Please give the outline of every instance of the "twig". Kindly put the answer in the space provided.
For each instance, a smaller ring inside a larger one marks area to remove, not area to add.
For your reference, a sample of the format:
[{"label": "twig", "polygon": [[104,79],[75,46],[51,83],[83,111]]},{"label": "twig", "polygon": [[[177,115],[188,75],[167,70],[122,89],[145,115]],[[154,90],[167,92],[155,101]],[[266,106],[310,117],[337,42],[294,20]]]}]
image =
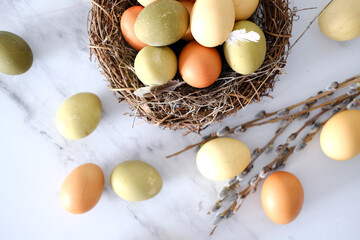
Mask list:
[{"label": "twig", "polygon": [[[254,119],[250,121],[229,129],[228,134],[232,134],[236,129],[244,126],[245,130],[251,127],[264,125],[264,124],[277,122],[281,120],[288,119],[294,119],[302,114],[310,112],[314,110],[330,104],[336,100],[338,100],[349,97],[345,94],[335,99],[330,100],[322,104],[317,105],[310,108],[306,110],[298,112],[292,115],[288,115],[265,121],[258,123],[260,120],[264,120],[277,114],[282,110],[278,110],[270,113],[266,113],[260,118]],[[287,107],[282,109],[290,111],[300,106],[311,103],[315,103],[316,100],[329,96],[334,93],[338,89],[340,89],[355,83],[360,82],[360,74],[350,78],[339,84],[338,85],[337,89],[327,91],[318,93],[317,95],[309,98],[300,102]],[[217,133],[212,133],[209,137],[197,143],[188,146],[182,150],[173,154],[165,157],[170,158],[180,154],[195,147],[206,143],[207,142],[216,138],[218,138]]]},{"label": "twig", "polygon": [[[238,198],[224,211],[219,216],[228,216],[228,212],[230,211],[233,216],[239,209],[244,201],[250,193],[254,193],[259,183],[264,179],[267,174],[276,170],[280,167],[284,165],[287,160],[294,151],[295,150],[295,146],[288,147],[290,143],[284,143],[280,151],[273,160],[262,168],[262,172],[253,177],[248,186],[243,190],[237,194]],[[316,121],[325,113],[331,109],[324,109],[313,117],[307,121],[295,132],[296,136],[304,130],[308,126]],[[216,225],[209,235],[213,234],[217,226],[217,223]],[[311,137],[310,140],[308,138],[307,141],[311,141]]]},{"label": "twig", "polygon": [[317,14],[314,19],[313,19],[302,33],[296,40],[289,48],[289,50],[291,50],[303,36],[310,28],[311,26],[321,14],[322,12],[323,14],[323,12],[333,0],[332,0],[321,10],[323,11],[319,11],[321,12]]}]

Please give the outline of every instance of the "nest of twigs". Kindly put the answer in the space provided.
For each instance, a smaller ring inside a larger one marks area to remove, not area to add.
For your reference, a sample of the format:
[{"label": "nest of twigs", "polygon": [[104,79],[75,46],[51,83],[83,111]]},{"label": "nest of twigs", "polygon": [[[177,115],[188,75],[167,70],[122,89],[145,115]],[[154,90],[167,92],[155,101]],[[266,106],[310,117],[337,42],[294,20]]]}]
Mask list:
[{"label": "nest of twigs", "polygon": [[[92,6],[88,20],[88,31],[90,42],[91,55],[94,54],[111,89],[115,94],[119,102],[125,100],[135,112],[135,115],[153,124],[172,129],[187,129],[191,131],[200,131],[216,121],[221,121],[224,117],[236,112],[251,103],[259,101],[271,91],[277,78],[285,66],[289,50],[289,39],[291,35],[293,19],[294,14],[290,7],[288,0],[261,0],[258,8],[249,20],[254,22],[264,31],[267,42],[267,51],[264,63],[255,73],[248,75],[242,75],[234,72],[227,64],[224,57],[221,75],[214,84],[206,88],[200,89],[194,88],[184,83],[179,74],[177,74],[172,85],[159,88],[153,88],[146,94],[140,96],[134,91],[145,87],[136,76],[134,69],[134,61],[137,51],[125,42],[120,29],[120,20],[123,12],[128,8],[138,4],[136,0],[92,0]],[[178,42],[170,47],[178,54],[187,42]],[[223,58],[222,45],[218,49]]]}]

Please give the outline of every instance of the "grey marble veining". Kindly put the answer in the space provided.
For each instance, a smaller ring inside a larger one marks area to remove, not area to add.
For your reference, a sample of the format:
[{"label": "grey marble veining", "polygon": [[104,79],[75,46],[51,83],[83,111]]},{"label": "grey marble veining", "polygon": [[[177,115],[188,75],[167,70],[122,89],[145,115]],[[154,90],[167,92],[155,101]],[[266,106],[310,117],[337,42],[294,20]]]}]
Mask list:
[{"label": "grey marble veining", "polygon": [[[285,169],[298,176],[305,190],[305,199],[303,209],[298,218],[290,224],[283,226],[272,223],[262,209],[259,191],[245,201],[243,206],[235,216],[219,225],[213,236],[209,237],[215,215],[207,215],[209,209],[216,200],[218,192],[225,183],[211,181],[200,175],[196,168],[195,159],[196,153],[192,150],[170,159],[164,157],[202,139],[194,133],[183,137],[181,132],[164,130],[135,119],[124,115],[131,111],[126,103],[117,103],[95,61],[90,62],[86,26],[90,2],[86,0],[45,1],[41,0],[0,0],[0,30],[13,32],[24,38],[32,48],[34,56],[34,64],[27,73],[17,76],[0,75],[0,239],[147,239],[151,240],[224,239],[358,239],[360,231],[357,225],[360,209],[358,202],[360,195],[358,170],[360,166],[360,156],[342,163],[329,160],[320,150],[318,135],[305,150],[292,158]],[[334,42],[324,37],[315,23],[289,55],[286,72],[277,83],[271,98],[267,98],[261,103],[249,106],[237,115],[226,118],[223,123],[214,125],[205,130],[204,134],[217,130],[220,126],[231,125],[248,120],[258,111],[264,109],[274,110],[307,97],[326,87],[330,82],[347,78],[359,73],[360,38],[344,43]],[[106,179],[104,192],[97,206],[86,214],[77,216],[67,213],[61,206],[59,196],[62,182],[69,172],[79,165],[88,162],[96,163],[103,169]],[[102,101],[104,113],[98,128],[87,138],[77,141],[65,140],[55,129],[55,117],[57,109],[64,100],[73,94],[84,91],[96,93]],[[153,165],[162,175],[164,182],[163,189],[155,198],[139,203],[132,203],[122,200],[112,191],[109,181],[111,171],[118,163],[131,159],[140,159]],[[299,36],[326,1],[316,1],[305,0],[293,2],[299,9],[315,6],[319,9],[299,12],[300,20],[294,23],[294,38]],[[276,126],[266,126],[260,131],[254,129],[239,138],[253,149],[262,141],[271,136]]]}]

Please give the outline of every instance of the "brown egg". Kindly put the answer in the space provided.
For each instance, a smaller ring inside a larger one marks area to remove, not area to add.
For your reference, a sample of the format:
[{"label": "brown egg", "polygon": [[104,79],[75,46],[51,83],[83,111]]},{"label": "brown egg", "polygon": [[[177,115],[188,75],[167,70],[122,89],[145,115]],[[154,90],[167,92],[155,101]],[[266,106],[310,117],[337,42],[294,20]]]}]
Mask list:
[{"label": "brown egg", "polygon": [[124,11],[124,12],[121,18],[120,25],[122,34],[126,42],[138,51],[140,50],[147,45],[139,40],[135,34],[134,29],[134,25],[137,17],[144,7],[140,6],[133,6],[135,7],[131,7]]},{"label": "brown egg", "polygon": [[296,176],[288,172],[283,171],[279,171],[270,175],[265,181],[263,185],[261,193],[261,197],[262,205],[267,216],[274,222],[278,224],[288,224],[296,218],[300,212],[303,204],[304,197],[304,193],[303,188],[301,183]]},{"label": "brown egg", "polygon": [[[194,3],[194,1],[184,0],[180,0],[179,2],[183,4],[183,5],[188,11],[190,16]],[[187,30],[182,38],[182,39],[186,41],[190,41],[194,40],[193,35],[192,36],[190,25]]]},{"label": "brown egg", "polygon": [[67,176],[62,185],[60,194],[61,202],[64,208],[69,212],[75,214],[81,214],[86,212],[92,209],[96,205],[100,198],[102,194],[104,187],[104,176],[103,172],[100,167],[94,164],[90,163],[79,166],[76,168]]},{"label": "brown egg", "polygon": [[185,46],[181,52],[179,58],[179,70],[182,77],[185,82],[190,85],[197,88],[204,88],[209,86],[215,82],[220,75],[222,66],[220,54],[218,52],[215,48],[211,48],[205,47],[201,45],[195,41],[192,41]]}]

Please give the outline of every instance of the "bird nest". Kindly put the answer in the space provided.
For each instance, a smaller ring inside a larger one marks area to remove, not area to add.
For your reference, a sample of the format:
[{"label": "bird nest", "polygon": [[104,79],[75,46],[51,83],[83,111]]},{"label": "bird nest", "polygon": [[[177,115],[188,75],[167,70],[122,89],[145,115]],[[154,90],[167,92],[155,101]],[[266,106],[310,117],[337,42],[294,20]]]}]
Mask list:
[{"label": "bird nest", "polygon": [[[216,121],[221,121],[224,117],[237,112],[249,104],[260,100],[271,92],[275,82],[285,66],[289,50],[293,19],[294,14],[290,7],[288,0],[261,0],[257,9],[249,20],[254,22],[263,30],[266,37],[267,49],[265,60],[261,67],[254,74],[244,75],[236,73],[229,67],[224,58],[222,47],[217,47],[222,57],[222,71],[216,82],[210,86],[202,89],[194,88],[184,83],[179,73],[169,84],[159,87],[147,87],[143,85],[135,74],[134,61],[137,51],[127,44],[122,35],[120,28],[120,20],[123,13],[127,8],[138,4],[136,0],[92,0],[92,5],[88,19],[88,32],[90,43],[91,55],[95,55],[104,76],[109,83],[109,87],[114,93],[119,102],[126,101],[134,111],[136,116],[156,125],[171,129],[185,129],[198,132]],[[174,51],[178,55],[186,43],[181,41],[170,46]]]}]

